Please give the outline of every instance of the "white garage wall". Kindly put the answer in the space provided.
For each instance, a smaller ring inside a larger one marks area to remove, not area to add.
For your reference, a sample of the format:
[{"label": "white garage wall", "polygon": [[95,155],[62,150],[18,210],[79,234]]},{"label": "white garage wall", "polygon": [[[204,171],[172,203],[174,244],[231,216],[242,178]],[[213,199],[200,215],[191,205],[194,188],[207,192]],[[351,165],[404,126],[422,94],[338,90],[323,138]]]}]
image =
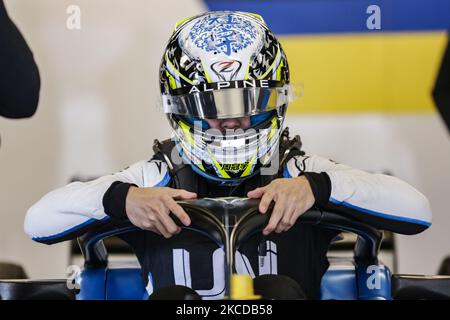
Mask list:
[{"label": "white garage wall", "polygon": [[[6,4],[10,14],[25,36],[33,50],[40,68],[42,84],[40,105],[37,114],[30,120],[7,120],[0,117],[0,132],[2,139],[0,154],[0,260],[22,263],[31,277],[63,277],[69,253],[67,244],[48,246],[33,243],[24,235],[22,225],[26,209],[48,191],[64,184],[74,175],[95,176],[119,170],[127,165],[150,156],[153,139],[167,136],[169,132],[164,118],[158,110],[155,102],[158,96],[157,77],[159,63],[164,46],[176,20],[206,10],[200,1],[94,0],[71,1],[63,0],[6,0]],[[306,150],[370,171],[389,171],[416,186],[430,198],[434,211],[434,224],[431,230],[414,237],[398,237],[400,272],[421,273],[435,273],[441,258],[450,251],[450,216],[446,207],[449,190],[445,182],[450,181],[450,140],[439,118],[435,115],[399,116],[368,115],[360,116],[314,116],[292,117],[287,121],[293,132],[301,132]],[[69,31],[66,27],[66,7],[72,4],[81,6],[82,30]]]},{"label": "white garage wall", "polygon": [[[122,0],[71,0],[14,0],[5,2],[10,15],[24,35],[32,49],[40,69],[42,83],[40,105],[33,119],[16,121],[0,118],[0,132],[2,139],[0,154],[0,260],[22,263],[31,277],[64,277],[69,253],[67,243],[50,246],[34,243],[23,233],[23,220],[27,209],[45,193],[68,182],[73,175],[95,176],[117,171],[134,162],[151,156],[153,139],[169,135],[164,116],[157,110],[158,84],[158,69],[163,49],[176,21],[206,10],[201,3],[194,0],[184,1],[171,0],[159,1],[137,0],[130,1]],[[67,7],[73,4],[81,7],[81,30],[71,30],[66,29]]]}]

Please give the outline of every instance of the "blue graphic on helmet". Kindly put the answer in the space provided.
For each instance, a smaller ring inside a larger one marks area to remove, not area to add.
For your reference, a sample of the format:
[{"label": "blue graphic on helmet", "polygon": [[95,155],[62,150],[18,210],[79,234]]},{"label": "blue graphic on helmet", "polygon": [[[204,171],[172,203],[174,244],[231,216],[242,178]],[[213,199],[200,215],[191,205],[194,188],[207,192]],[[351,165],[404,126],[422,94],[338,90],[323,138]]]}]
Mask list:
[{"label": "blue graphic on helmet", "polygon": [[274,115],[274,112],[273,112],[269,111],[271,112],[266,112],[256,115],[250,116],[251,126],[254,127],[262,123]]},{"label": "blue graphic on helmet", "polygon": [[256,30],[253,24],[239,16],[234,14],[222,15],[224,16],[212,15],[207,15],[196,23],[195,24],[190,31],[190,38],[196,46],[208,52],[214,51],[218,53],[222,52],[227,55],[241,50],[252,44],[256,38]]},{"label": "blue graphic on helmet", "polygon": [[193,126],[199,123],[201,123],[201,128],[202,130],[206,130],[210,128],[210,127],[207,121],[204,120],[196,117],[182,117],[183,119],[191,125]]}]

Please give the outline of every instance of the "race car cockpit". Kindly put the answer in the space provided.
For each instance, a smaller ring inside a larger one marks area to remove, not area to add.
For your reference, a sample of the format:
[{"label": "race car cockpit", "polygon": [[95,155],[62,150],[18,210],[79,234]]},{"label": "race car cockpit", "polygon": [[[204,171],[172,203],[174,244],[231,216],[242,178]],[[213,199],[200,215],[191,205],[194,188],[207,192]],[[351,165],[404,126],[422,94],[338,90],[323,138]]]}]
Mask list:
[{"label": "race car cockpit", "polygon": [[[322,279],[320,300],[380,300],[403,299],[450,299],[450,276],[392,275],[388,267],[378,260],[378,255],[383,236],[382,232],[367,224],[341,214],[312,208],[300,217],[300,223],[314,224],[318,227],[353,233],[357,235],[353,259],[333,257],[329,257],[330,265]],[[91,229],[77,239],[84,258],[84,266],[82,270],[68,279],[56,280],[0,280],[0,295],[2,299],[50,299],[105,300],[140,300],[148,298],[139,266],[131,266],[125,262],[113,265],[108,262],[108,251],[103,242],[106,238],[140,230],[128,221],[120,223],[109,221],[98,227]],[[184,226],[172,215],[178,225],[200,233],[216,243],[225,250],[225,296],[229,296],[231,275],[236,272],[234,254],[241,244],[264,228],[270,218],[269,214],[258,214],[258,200],[243,198],[205,198],[196,200],[178,202],[190,216],[192,223],[188,228]]]}]

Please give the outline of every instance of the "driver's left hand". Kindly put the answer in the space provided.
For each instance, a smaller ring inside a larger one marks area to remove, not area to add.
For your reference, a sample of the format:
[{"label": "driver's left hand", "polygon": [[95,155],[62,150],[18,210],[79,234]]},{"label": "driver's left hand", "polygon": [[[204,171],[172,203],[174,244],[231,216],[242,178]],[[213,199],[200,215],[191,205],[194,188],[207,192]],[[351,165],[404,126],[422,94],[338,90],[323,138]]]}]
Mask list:
[{"label": "driver's left hand", "polygon": [[271,201],[275,202],[271,217],[268,224],[263,231],[263,235],[267,235],[274,231],[278,233],[289,230],[301,215],[313,206],[315,199],[308,180],[303,176],[292,178],[282,178],[276,179],[266,186],[254,189],[246,194],[250,198],[261,198],[259,206],[259,210],[262,214],[266,213]]}]

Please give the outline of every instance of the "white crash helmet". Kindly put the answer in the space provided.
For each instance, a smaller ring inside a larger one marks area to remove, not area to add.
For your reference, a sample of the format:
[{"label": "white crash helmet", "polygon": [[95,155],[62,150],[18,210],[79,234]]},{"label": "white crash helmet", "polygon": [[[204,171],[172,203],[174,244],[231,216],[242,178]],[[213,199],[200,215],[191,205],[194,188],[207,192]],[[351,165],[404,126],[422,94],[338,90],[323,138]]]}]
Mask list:
[{"label": "white crash helmet", "polygon": [[[166,114],[173,129],[176,145],[183,158],[190,163],[196,172],[210,179],[226,183],[235,184],[256,174],[262,166],[268,165],[278,147],[279,140],[290,96],[289,69],[286,56],[278,41],[259,15],[241,12],[221,11],[201,14],[178,22],[165,50],[160,67],[160,85],[163,109]],[[211,129],[205,119],[225,119],[246,117],[250,117],[251,128],[224,132]]]}]

